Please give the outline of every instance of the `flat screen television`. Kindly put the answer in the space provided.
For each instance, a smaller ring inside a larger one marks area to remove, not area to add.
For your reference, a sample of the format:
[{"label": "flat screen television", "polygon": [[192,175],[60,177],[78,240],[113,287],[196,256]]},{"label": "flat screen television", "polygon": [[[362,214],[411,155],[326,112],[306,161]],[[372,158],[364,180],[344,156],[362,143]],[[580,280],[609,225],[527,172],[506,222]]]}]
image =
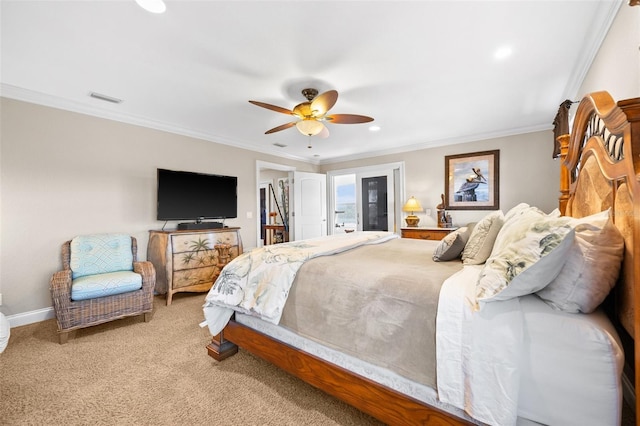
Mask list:
[{"label": "flat screen television", "polygon": [[158,168],[157,173],[157,219],[166,221],[171,220],[192,220],[198,223],[205,219],[224,219],[237,217],[237,177],[162,169]]}]

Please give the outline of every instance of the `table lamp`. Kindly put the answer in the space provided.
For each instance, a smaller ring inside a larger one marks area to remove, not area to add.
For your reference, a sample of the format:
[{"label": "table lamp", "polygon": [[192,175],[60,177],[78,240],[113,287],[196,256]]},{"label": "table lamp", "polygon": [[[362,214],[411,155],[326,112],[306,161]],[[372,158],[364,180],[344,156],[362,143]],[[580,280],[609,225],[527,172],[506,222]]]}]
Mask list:
[{"label": "table lamp", "polygon": [[405,212],[411,213],[405,219],[407,226],[412,227],[417,227],[420,219],[414,214],[414,212],[423,211],[423,208],[415,197],[411,196],[405,204],[402,209]]}]

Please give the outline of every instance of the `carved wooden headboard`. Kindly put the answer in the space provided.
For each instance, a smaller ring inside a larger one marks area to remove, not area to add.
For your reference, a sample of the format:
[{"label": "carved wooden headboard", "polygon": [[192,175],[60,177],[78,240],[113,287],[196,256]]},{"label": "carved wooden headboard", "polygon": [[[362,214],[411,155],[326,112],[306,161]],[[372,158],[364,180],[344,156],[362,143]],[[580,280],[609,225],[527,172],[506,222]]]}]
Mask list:
[{"label": "carved wooden headboard", "polygon": [[[560,209],[566,216],[583,217],[611,208],[614,222],[624,237],[625,243],[624,258],[619,280],[610,298],[608,313],[621,334],[629,336],[630,348],[625,350],[626,362],[631,368],[636,390],[640,384],[640,346],[632,343],[640,341],[640,297],[637,293],[640,285],[640,97],[616,103],[607,92],[596,92],[584,97],[577,110],[571,134],[559,137],[562,157]],[[640,405],[636,401],[636,412],[640,419]]]}]

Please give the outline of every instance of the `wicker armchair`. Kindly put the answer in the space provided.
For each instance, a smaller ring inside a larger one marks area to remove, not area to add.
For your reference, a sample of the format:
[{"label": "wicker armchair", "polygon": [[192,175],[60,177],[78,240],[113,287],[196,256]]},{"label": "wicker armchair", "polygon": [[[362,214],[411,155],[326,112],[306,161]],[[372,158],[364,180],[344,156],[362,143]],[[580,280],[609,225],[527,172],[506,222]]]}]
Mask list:
[{"label": "wicker armchair", "polygon": [[145,323],[150,321],[153,307],[153,301],[155,282],[155,270],[150,261],[137,261],[137,240],[131,236],[131,249],[133,257],[133,272],[142,276],[142,287],[137,290],[83,300],[72,300],[73,272],[71,268],[71,241],[65,242],[62,246],[62,260],[63,270],[54,273],[50,281],[50,289],[57,321],[60,344],[67,343],[69,332],[82,328],[87,327],[130,316],[143,315]]}]

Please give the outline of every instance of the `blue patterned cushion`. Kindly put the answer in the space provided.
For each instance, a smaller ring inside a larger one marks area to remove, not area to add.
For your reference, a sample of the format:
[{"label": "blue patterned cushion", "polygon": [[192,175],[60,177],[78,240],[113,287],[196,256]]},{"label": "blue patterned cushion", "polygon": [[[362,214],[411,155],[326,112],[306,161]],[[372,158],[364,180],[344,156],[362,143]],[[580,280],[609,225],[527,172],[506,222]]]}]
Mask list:
[{"label": "blue patterned cushion", "polygon": [[95,275],[89,275],[73,280],[71,291],[71,299],[77,301],[118,294],[137,290],[142,287],[142,275],[128,271],[121,271]]},{"label": "blue patterned cushion", "polygon": [[120,271],[133,271],[133,256],[131,246],[131,236],[124,234],[95,234],[75,237],[71,242],[70,251],[70,265],[73,279],[85,276]]}]

